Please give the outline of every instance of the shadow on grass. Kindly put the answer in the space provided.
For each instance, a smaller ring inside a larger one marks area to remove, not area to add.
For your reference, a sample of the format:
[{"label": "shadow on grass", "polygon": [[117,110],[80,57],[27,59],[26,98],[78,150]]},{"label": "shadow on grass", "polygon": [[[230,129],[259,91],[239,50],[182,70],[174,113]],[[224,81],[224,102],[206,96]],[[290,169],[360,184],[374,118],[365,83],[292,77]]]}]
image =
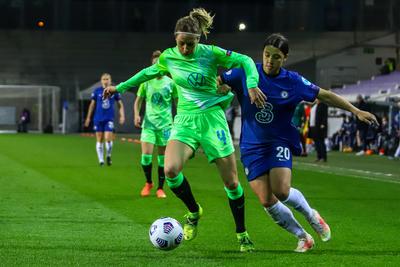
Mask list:
[{"label": "shadow on grass", "polygon": [[249,253],[239,253],[235,250],[226,250],[221,252],[228,255],[236,256],[241,255],[258,255],[262,254],[283,255],[316,255],[320,256],[324,255],[329,256],[387,256],[400,256],[400,250],[384,250],[380,251],[370,250],[339,250],[335,249],[317,250],[315,249],[303,254],[301,253],[297,253],[291,250],[279,250],[257,249],[256,251]]},{"label": "shadow on grass", "polygon": [[[135,247],[121,246],[123,247],[113,246],[107,247],[87,245],[67,244],[60,245],[60,244],[49,245],[41,244],[1,244],[0,249],[11,249],[41,251],[47,250],[51,251],[56,250],[63,250],[87,252],[103,252],[124,254],[128,257],[139,258],[159,258],[161,254],[167,257],[171,256],[178,257],[189,257],[207,259],[207,258],[222,259],[229,257],[230,258],[241,258],[252,255],[257,256],[262,254],[275,255],[297,255],[304,256],[308,255],[321,256],[400,256],[400,250],[383,250],[379,251],[375,250],[351,250],[329,249],[320,250],[315,249],[303,254],[301,253],[296,253],[291,250],[280,250],[258,249],[250,253],[239,253],[238,250],[224,250],[220,251],[216,250],[197,250],[196,252],[192,252],[179,250],[174,250],[174,253],[156,250],[149,254],[149,250],[146,246],[141,248]],[[220,254],[219,256],[215,254]]]}]

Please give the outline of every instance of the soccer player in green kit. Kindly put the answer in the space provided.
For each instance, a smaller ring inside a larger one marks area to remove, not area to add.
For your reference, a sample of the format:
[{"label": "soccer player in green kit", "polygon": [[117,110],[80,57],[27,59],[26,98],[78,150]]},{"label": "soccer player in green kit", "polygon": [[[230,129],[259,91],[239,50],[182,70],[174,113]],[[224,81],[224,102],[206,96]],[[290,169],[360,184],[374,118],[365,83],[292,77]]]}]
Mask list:
[{"label": "soccer player in green kit", "polygon": [[[141,159],[141,163],[146,179],[145,185],[141,191],[141,197],[149,196],[153,186],[152,179],[152,162],[154,145],[158,147],[158,154],[157,158],[158,164],[158,175],[159,181],[156,193],[158,198],[165,198],[166,195],[163,189],[163,185],[165,180],[164,167],[164,160],[165,148],[171,132],[172,124],[172,101],[177,98],[176,88],[172,79],[167,76],[161,76],[143,83],[139,87],[134,105],[134,123],[137,128],[142,128],[141,137],[141,146],[142,152]],[[161,52],[159,50],[152,52],[152,65],[157,62]],[[143,101],[146,101],[146,108],[143,122],[140,113]]]},{"label": "soccer player in green kit", "polygon": [[215,162],[224,184],[235,223],[237,236],[241,252],[253,251],[254,247],[245,228],[244,207],[244,194],[238,179],[234,149],[223,109],[229,105],[233,98],[233,94],[221,95],[217,94],[217,66],[228,68],[238,67],[243,68],[247,77],[247,86],[251,103],[262,108],[267,98],[258,87],[258,74],[253,60],[247,56],[210,45],[199,44],[201,34],[208,35],[214,18],[202,8],[197,8],[190,12],[189,16],[182,17],[176,22],[175,33],[176,47],[167,49],[161,54],[157,63],[139,72],[128,80],[115,87],[111,86],[105,90],[104,97],[108,97],[116,92],[122,92],[143,82],[169,73],[176,84],[179,102],[170,137],[166,148],[164,168],[167,183],[176,196],[182,200],[190,212],[185,215],[184,234],[185,241],[196,238],[198,221],[204,212],[193,196],[189,183],[182,173],[183,165],[193,156],[197,148],[201,145],[210,163]]}]

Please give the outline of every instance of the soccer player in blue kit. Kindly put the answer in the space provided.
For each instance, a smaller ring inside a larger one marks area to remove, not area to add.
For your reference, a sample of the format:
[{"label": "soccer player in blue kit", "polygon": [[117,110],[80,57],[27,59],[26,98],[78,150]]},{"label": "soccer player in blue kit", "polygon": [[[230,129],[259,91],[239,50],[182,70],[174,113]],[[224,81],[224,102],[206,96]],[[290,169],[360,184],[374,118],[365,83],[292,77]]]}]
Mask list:
[{"label": "soccer player in blue kit", "polygon": [[311,208],[304,196],[299,190],[291,187],[292,154],[301,155],[301,147],[298,133],[296,127],[290,122],[297,104],[303,101],[313,102],[317,99],[329,105],[344,109],[353,113],[359,119],[369,124],[378,124],[374,115],[358,109],[346,100],[335,94],[313,84],[297,73],[281,68],[288,56],[289,48],[288,40],[282,34],[272,34],[264,41],[263,56],[263,64],[257,64],[259,75],[259,87],[267,96],[267,102],[263,108],[258,108],[250,103],[247,90],[245,73],[240,69],[233,69],[223,73],[219,80],[219,91],[224,94],[231,88],[236,91],[242,110],[242,128],[240,140],[241,158],[250,186],[259,199],[265,210],[277,224],[297,237],[299,241],[295,252],[306,252],[314,246],[314,241],[311,235],[307,233],[294,217],[288,206],[292,207],[304,215],[306,219],[324,242],[330,240],[331,236],[330,228],[316,210]]},{"label": "soccer player in blue kit", "polygon": [[113,142],[114,120],[114,102],[117,102],[119,107],[119,123],[122,124],[125,122],[125,118],[124,107],[119,93],[114,94],[111,98],[103,99],[103,89],[111,85],[111,75],[107,73],[103,73],[101,76],[101,82],[102,86],[95,89],[91,96],[91,101],[88,110],[87,116],[84,125],[88,127],[94,110],[95,111],[93,120],[94,124],[94,129],[96,133],[96,150],[100,166],[104,166],[104,152],[103,143],[105,139],[107,165],[111,166],[112,162],[111,157]]}]

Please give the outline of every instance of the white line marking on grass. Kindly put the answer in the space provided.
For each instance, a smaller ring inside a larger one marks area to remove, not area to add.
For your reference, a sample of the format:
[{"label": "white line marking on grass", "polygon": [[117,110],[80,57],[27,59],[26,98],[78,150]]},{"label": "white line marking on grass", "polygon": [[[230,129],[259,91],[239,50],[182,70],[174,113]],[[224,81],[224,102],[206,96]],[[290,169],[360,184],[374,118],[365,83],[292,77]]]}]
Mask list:
[{"label": "white line marking on grass", "polygon": [[[400,180],[392,180],[396,179],[397,175],[390,173],[375,172],[363,170],[347,168],[333,166],[316,164],[310,163],[300,162],[294,161],[293,163],[296,167],[298,169],[317,172],[322,173],[327,173],[337,175],[342,175],[357,178],[363,179],[383,182],[396,184],[400,184]],[[350,172],[357,172],[355,173],[365,174],[365,176],[361,175],[353,174]],[[385,177],[392,177],[392,179],[388,179]],[[308,168],[312,166],[314,168]]]}]

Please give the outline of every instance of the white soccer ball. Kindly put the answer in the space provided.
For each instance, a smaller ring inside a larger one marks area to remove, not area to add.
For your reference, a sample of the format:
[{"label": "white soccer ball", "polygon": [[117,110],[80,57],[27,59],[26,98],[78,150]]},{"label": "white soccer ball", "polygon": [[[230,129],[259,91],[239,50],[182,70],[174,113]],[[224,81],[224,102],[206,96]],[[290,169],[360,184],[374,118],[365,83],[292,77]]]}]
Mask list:
[{"label": "white soccer ball", "polygon": [[150,240],[155,247],[162,250],[170,250],[174,249],[182,242],[183,238],[183,230],[181,224],[176,220],[172,218],[168,217],[164,217],[154,221],[150,228],[149,233]]}]

